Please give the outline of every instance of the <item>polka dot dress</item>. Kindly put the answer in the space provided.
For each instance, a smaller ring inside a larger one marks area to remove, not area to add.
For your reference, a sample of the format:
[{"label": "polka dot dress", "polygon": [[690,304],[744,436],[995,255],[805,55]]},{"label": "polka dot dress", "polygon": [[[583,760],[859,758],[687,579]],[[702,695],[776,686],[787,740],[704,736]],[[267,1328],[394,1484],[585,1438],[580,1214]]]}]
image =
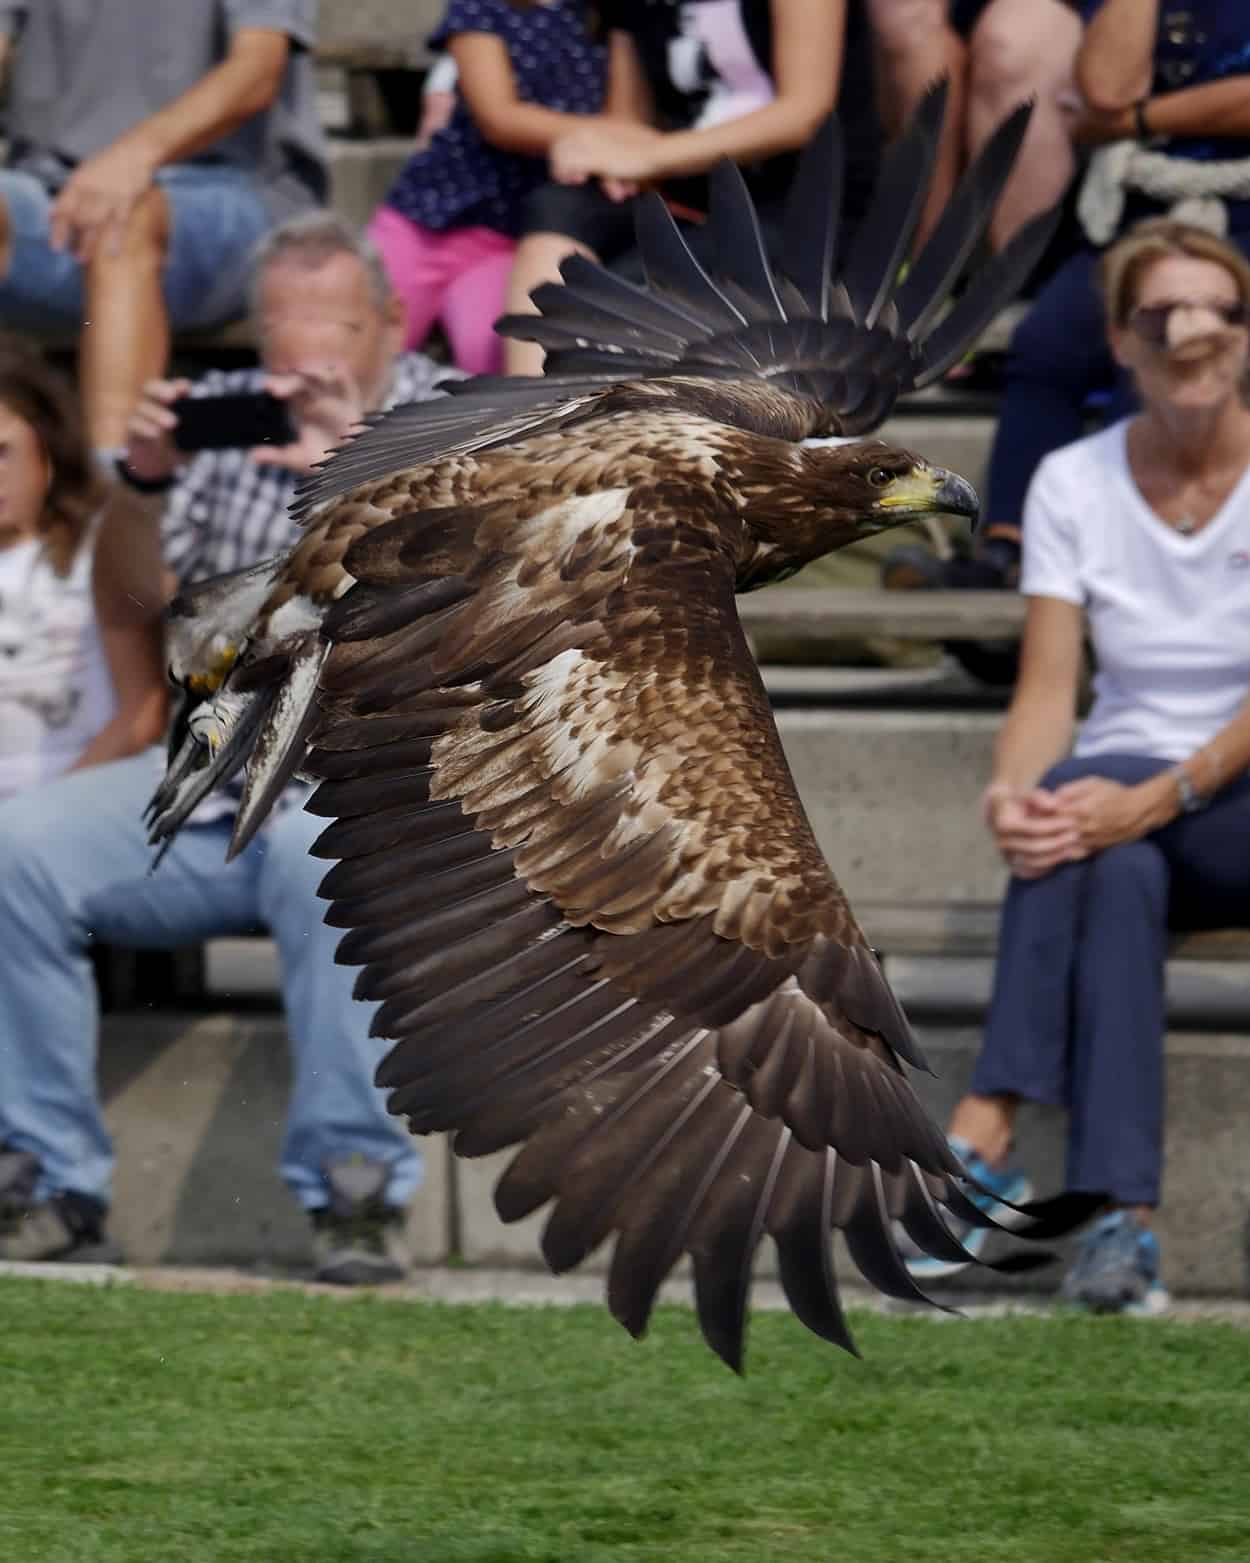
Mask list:
[{"label": "polka dot dress", "polygon": [[[463,99],[459,99],[449,125],[435,135],[427,149],[407,161],[387,196],[386,204],[417,225],[433,230],[482,225],[509,235],[518,234],[523,199],[547,178],[547,159],[503,152],[484,141]],[[590,39],[583,0],[560,0],[519,10],[503,0],[452,0],[440,28],[430,37],[431,48],[443,48],[451,37],[463,33],[491,33],[501,38],[507,49],[520,98],[553,110],[588,115],[600,111],[605,85],[606,49]]]}]

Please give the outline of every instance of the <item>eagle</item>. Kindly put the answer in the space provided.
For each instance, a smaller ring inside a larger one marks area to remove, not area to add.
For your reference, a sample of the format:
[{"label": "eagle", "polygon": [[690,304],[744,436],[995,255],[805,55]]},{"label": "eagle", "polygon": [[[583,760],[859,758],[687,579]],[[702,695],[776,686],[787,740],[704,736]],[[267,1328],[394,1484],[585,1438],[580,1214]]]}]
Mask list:
[{"label": "eagle", "polygon": [[[841,133],[832,116],[800,157],[775,265],[741,174],[728,162],[710,175],[713,268],[700,266],[657,194],[635,206],[645,285],[634,285],[577,256],[532,297],[539,313],[505,317],[498,328],[544,345],[543,376],[467,380],[443,400],[389,411],[335,452],[296,497],[304,533],[288,555],[191,589],[171,605],[171,675],[185,692],[166,777],[149,806],[153,842],[167,841],[207,791],[246,769],[230,852],[242,850],[294,775],[318,782],[306,808],[328,822],[312,851],[331,863],[320,888],[360,999],[379,1002],[372,1030],[394,1043],[376,1073],[391,1110],[419,1134],[447,1132],[461,1157],[517,1149],[494,1194],[504,1222],[551,1206],[540,1246],[550,1269],[563,1273],[614,1238],[606,1291],[612,1313],[635,1336],[643,1334],[662,1279],[688,1254],[700,1328],[716,1354],[741,1369],[754,1257],[770,1237],[791,1309],[817,1335],[851,1350],[830,1244],[838,1229],[866,1280],[894,1297],[923,1299],[900,1257],[897,1235],[951,1261],[969,1260],[945,1216],[993,1225],[969,1197],[967,1174],[915,1097],[905,1069],[926,1066],[906,1018],[817,844],[793,782],[733,599],[856,539],[921,515],[976,517],[976,494],[964,479],[870,435],[903,393],[938,379],[1032,270],[1051,234],[1051,217],[1032,221],[956,293],[1027,129],[1028,105],[1008,117],[964,178],[922,251],[906,265],[933,166],[946,95],[936,87],[886,158],[860,230],[840,246]],[[1054,1236],[1091,1212],[1085,1195],[1026,1208],[1028,1236]]]}]

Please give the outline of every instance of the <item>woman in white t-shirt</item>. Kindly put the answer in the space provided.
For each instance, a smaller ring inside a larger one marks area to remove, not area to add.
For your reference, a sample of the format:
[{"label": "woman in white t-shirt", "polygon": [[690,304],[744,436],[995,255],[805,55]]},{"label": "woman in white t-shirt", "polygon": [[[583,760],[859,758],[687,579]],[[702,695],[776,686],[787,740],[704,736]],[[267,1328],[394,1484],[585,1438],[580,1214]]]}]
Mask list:
[{"label": "woman in white t-shirt", "polygon": [[154,707],[150,669],[136,669],[132,636],[122,643],[98,628],[93,606],[91,580],[93,531],[105,495],[85,441],[74,396],[30,343],[0,334],[0,799],[41,783],[64,771],[135,752],[159,732],[160,712]]},{"label": "woman in white t-shirt", "polygon": [[[1044,459],[1027,497],[1021,589],[1029,600],[1020,674],[984,797],[985,819],[1013,875],[1004,906],[993,1000],[972,1085],[951,1119],[950,1140],[976,1176],[1006,1201],[1028,1197],[1028,1180],[1004,1167],[1021,1099],[1069,1108],[1068,1186],[1109,1195],[1113,1209],[1090,1231],[1064,1284],[1065,1296],[1102,1311],[1156,1311],[1166,1303],[1151,1217],[1160,1197],[1163,1116],[1164,967],[1169,926],[1242,925],[1250,918],[1250,415],[1242,394],[1250,359],[1250,266],[1238,250],[1203,231],[1162,219],[1142,224],[1105,254],[1102,275],[1113,354],[1134,376],[1143,411]],[[1086,624],[1097,666],[1091,710],[1073,738]],[[932,1277],[950,1268],[915,1259],[912,1273]]]}]

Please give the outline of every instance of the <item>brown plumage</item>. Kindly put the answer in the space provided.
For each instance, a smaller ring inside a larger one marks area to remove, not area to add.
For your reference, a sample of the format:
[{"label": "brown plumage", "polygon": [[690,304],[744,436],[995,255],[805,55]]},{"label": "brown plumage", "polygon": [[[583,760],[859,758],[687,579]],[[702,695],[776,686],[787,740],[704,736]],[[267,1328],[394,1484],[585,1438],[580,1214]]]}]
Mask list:
[{"label": "brown plumage", "polygon": [[[780,323],[765,326],[759,268],[707,285],[740,322],[727,327],[667,253],[651,294],[579,273],[579,289],[538,318],[541,331],[580,333],[571,347],[552,346],[554,383],[481,384],[437,409],[399,409],[337,455],[304,495],[307,533],[290,555],[249,580],[244,645],[198,738],[211,763],[185,746],[153,804],[156,837],[169,834],[207,785],[248,761],[234,849],[251,837],[276,792],[296,769],[320,781],[308,808],[329,821],[314,851],[333,862],[322,885],[361,999],[380,1001],[373,1030],[395,1041],[377,1077],[416,1132],[450,1131],[462,1156],[521,1146],[496,1193],[506,1221],[551,1204],[542,1250],[553,1270],[567,1269],[615,1234],[608,1302],[630,1331],[642,1331],[661,1280],[684,1251],[693,1257],[700,1323],[715,1350],[739,1366],[751,1265],[760,1241],[773,1237],[792,1307],[816,1333],[848,1346],[829,1251],[837,1227],[868,1280],[897,1296],[918,1297],[890,1233],[895,1220],[929,1253],[962,1256],[938,1208],[987,1224],[960,1189],[961,1168],[913,1096],[902,1065],[923,1063],[905,1018],[817,845],[799,800],[732,599],[864,534],[923,513],[975,514],[967,483],[882,442],[805,444],[844,431],[923,372],[928,337],[908,338],[888,287],[874,283],[860,246],[834,289],[801,256],[771,288]],[[629,354],[674,337],[670,310],[687,319],[687,351],[622,372],[603,318],[630,310]],[[224,621],[222,586],[182,605],[174,657],[186,677],[202,664],[204,613]],[[1039,1215],[1033,1236],[1063,1228],[1077,1205]],[[898,234],[881,219],[884,264],[894,265]],[[814,319],[785,300],[826,293]],[[928,266],[948,286],[949,259]]]}]

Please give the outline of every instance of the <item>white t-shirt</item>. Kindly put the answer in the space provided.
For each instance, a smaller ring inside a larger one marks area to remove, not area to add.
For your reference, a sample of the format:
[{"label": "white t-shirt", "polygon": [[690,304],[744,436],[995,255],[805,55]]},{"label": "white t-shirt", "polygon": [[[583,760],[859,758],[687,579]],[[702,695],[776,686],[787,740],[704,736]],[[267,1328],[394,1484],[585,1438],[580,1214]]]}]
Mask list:
[{"label": "white t-shirt", "polygon": [[1241,478],[1217,514],[1198,533],[1183,537],[1154,513],[1137,488],[1126,457],[1127,420],[1048,455],[1038,467],[1025,502],[1021,592],[1066,600],[1086,610],[1097,666],[1093,706],[1077,737],[1076,755],[1118,753],[1181,760],[1206,742],[1233,717],[1250,692],[1250,468]]},{"label": "white t-shirt", "polygon": [[82,543],[67,578],[57,577],[38,539],[29,539],[0,550],[0,799],[46,780],[64,771],[115,713],[115,695],[95,623],[91,587],[92,540]]}]

